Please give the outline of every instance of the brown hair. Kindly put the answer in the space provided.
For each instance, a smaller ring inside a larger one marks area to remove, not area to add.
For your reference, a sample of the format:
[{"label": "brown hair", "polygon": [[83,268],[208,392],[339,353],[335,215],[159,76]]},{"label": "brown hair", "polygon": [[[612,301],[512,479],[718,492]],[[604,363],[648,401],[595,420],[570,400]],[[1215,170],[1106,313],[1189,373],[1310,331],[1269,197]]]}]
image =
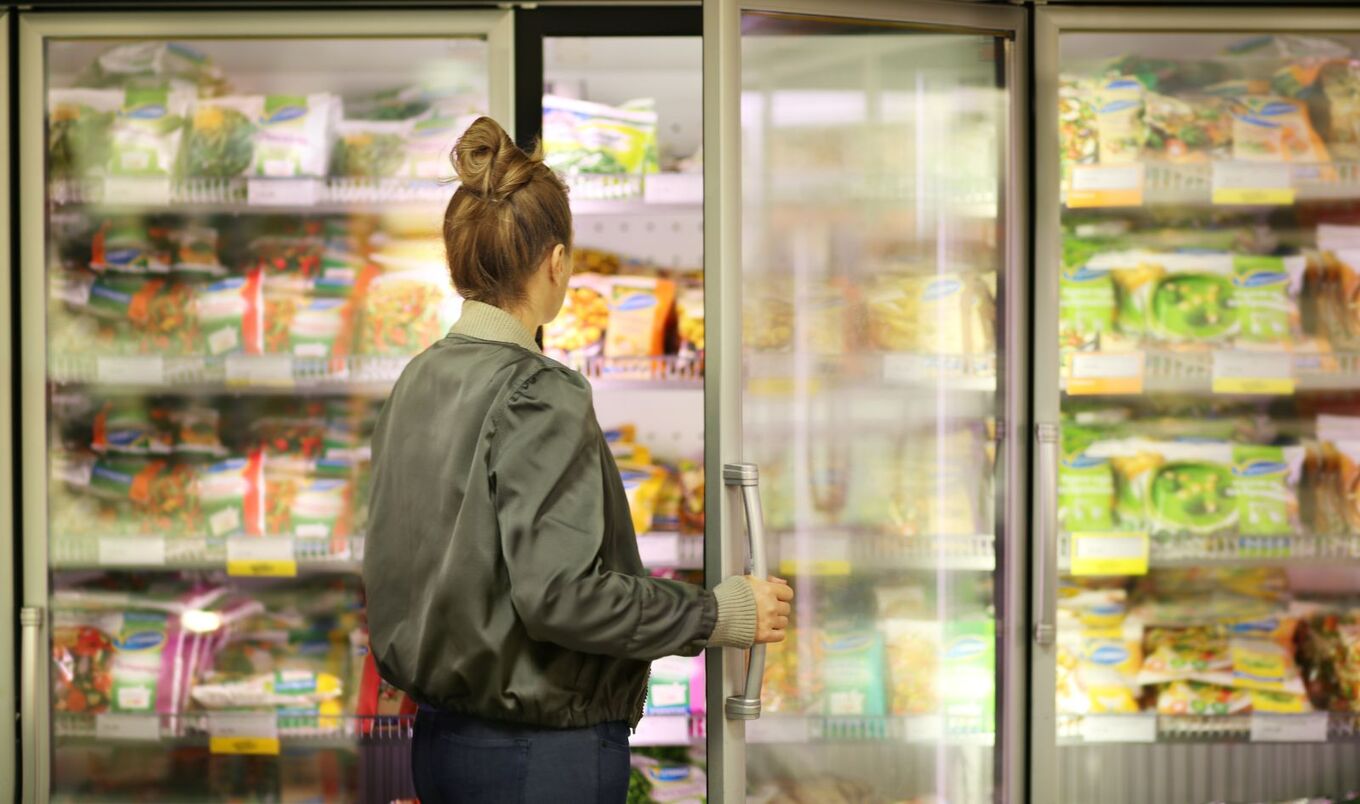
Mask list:
[{"label": "brown hair", "polygon": [[443,230],[449,268],[454,286],[462,297],[504,308],[524,301],[526,280],[558,243],[571,248],[572,224],[566,186],[542,160],[541,146],[529,155],[513,143],[501,126],[490,117],[479,117],[456,142],[451,158],[461,183],[446,209]]}]

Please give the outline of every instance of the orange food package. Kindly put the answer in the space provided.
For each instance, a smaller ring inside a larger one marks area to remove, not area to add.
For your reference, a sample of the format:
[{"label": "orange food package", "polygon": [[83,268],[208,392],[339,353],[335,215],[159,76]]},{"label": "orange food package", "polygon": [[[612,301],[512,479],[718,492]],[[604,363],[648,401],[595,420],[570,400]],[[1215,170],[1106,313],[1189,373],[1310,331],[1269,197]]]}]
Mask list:
[{"label": "orange food package", "polygon": [[604,345],[605,355],[609,357],[634,357],[657,356],[665,353],[667,328],[672,319],[675,299],[675,284],[670,280],[632,276],[616,278],[611,284],[609,295],[609,322]]}]

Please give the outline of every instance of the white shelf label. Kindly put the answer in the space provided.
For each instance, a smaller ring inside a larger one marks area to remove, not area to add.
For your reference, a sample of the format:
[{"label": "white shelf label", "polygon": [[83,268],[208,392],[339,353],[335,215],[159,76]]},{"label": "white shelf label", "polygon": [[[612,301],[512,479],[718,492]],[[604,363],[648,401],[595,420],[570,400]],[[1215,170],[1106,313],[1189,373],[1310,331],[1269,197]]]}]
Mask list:
[{"label": "white shelf label", "polygon": [[810,719],[800,716],[784,716],[765,713],[758,719],[745,721],[746,735],[748,743],[806,743],[811,740]]},{"label": "white shelf label", "polygon": [[1288,395],[1294,393],[1293,360],[1289,353],[1262,352],[1239,350],[1221,350],[1213,353],[1212,372],[1212,389],[1214,393],[1264,395]]},{"label": "white shelf label", "polygon": [[170,178],[166,176],[156,177],[111,176],[105,179],[104,188],[104,200],[105,204],[130,205],[167,205],[170,200]]},{"label": "white shelf label", "polygon": [[645,534],[637,537],[638,548],[643,564],[649,567],[675,567],[680,563],[678,534]]},{"label": "white shelf label", "polygon": [[235,537],[227,539],[227,562],[228,574],[242,576],[295,576],[297,572],[297,563],[294,556],[294,546],[292,538]]},{"label": "white shelf label", "polygon": [[1082,737],[1085,742],[1094,743],[1156,743],[1157,731],[1156,714],[1122,714],[1120,715],[1086,715],[1082,722]]},{"label": "white shelf label", "polygon": [[211,753],[224,754],[240,754],[275,755],[280,752],[276,713],[272,711],[260,712],[221,712],[209,713],[208,720]]},{"label": "white shelf label", "polygon": [[259,385],[293,385],[293,359],[287,355],[267,355],[255,356],[233,355],[226,358],[226,378],[228,383]]},{"label": "white shelf label", "polygon": [[905,740],[910,743],[928,743],[937,744],[943,741],[945,734],[943,717],[938,715],[907,716],[904,720]]},{"label": "white shelf label", "polygon": [[166,543],[163,537],[146,536],[148,537],[109,537],[100,539],[98,545],[98,561],[101,566],[154,565],[164,565],[166,561]]},{"label": "white shelf label", "polygon": [[316,179],[291,179],[273,178],[259,179],[253,178],[248,180],[248,204],[268,206],[299,206],[303,207],[316,205],[320,199],[321,181]]},{"label": "white shelf label", "polygon": [[155,714],[100,713],[95,716],[95,735],[100,740],[135,740],[156,741],[160,739],[160,716]]},{"label": "white shelf label", "polygon": [[1073,395],[1090,394],[1138,394],[1143,392],[1144,362],[1143,352],[1116,353],[1094,352],[1080,352],[1072,355],[1070,375],[1067,386],[1068,393]]},{"label": "white shelf label", "polygon": [[847,575],[851,572],[850,541],[849,536],[837,534],[786,536],[781,540],[779,572],[785,575]]},{"label": "white shelf label", "polygon": [[144,357],[101,357],[97,359],[97,381],[102,384],[126,385],[131,384],[159,385],[164,383],[165,370],[163,358],[158,356]]},{"label": "white shelf label", "polygon": [[1328,735],[1328,714],[1324,712],[1294,714],[1258,713],[1251,714],[1250,739],[1254,742],[1326,742]]},{"label": "white shelf label", "polygon": [[691,741],[689,719],[688,715],[650,715],[642,718],[631,740],[632,744],[642,746],[679,745],[689,745]]},{"label": "white shelf label", "polygon": [[1077,165],[1073,167],[1071,183],[1067,193],[1067,206],[1074,208],[1086,207],[1137,206],[1143,204],[1144,172],[1140,164],[1123,165]]},{"label": "white shelf label", "polygon": [[644,179],[644,202],[651,204],[701,204],[703,200],[703,175],[699,173],[687,174],[675,173],[661,174],[648,174]]},{"label": "white shelf label", "polygon": [[1266,163],[1228,161],[1214,163],[1212,179],[1212,199],[1214,204],[1237,205],[1286,205],[1294,203],[1295,192],[1292,186],[1292,169],[1288,163]]}]

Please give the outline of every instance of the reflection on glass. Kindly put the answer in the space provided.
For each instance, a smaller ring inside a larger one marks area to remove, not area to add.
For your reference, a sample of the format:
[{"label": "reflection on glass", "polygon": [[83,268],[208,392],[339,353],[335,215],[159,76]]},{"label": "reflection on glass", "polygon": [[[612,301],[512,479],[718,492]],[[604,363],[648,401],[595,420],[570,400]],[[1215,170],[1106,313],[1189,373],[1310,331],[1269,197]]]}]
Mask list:
[{"label": "reflection on glass", "polygon": [[991,576],[995,564],[994,479],[1002,181],[1006,99],[1001,70],[1004,44],[991,38],[913,31],[885,24],[749,14],[743,18],[742,68],[744,455],[760,464],[770,546],[778,567],[800,590],[789,640],[768,650],[764,716],[747,729],[750,800],[784,796],[817,801],[991,800],[996,665]]},{"label": "reflection on glass", "polygon": [[[374,718],[411,710],[364,659],[366,640],[355,564],[362,553],[371,430],[381,401],[371,390],[394,379],[404,360],[443,335],[458,313],[438,235],[453,143],[470,121],[488,110],[487,44],[480,40],[414,38],[397,40],[54,41],[46,47],[49,425],[48,554],[52,569],[51,696],[54,798],[75,801],[401,797],[405,787],[359,794],[357,735],[374,733]],[[236,724],[231,750],[281,755],[225,756],[207,735],[222,736],[222,716]],[[227,575],[309,576],[241,579]]]}]

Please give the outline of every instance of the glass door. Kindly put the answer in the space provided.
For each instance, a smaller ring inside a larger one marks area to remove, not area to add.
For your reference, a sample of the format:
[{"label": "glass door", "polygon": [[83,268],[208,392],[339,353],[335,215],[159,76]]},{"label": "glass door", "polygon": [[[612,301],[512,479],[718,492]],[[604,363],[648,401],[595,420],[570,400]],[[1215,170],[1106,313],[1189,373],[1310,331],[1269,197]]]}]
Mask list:
[{"label": "glass door", "polygon": [[444,334],[459,312],[439,238],[443,209],[454,190],[449,153],[471,119],[490,113],[510,128],[509,12],[76,14],[20,16],[23,375],[24,602],[33,610],[26,695],[25,792],[33,801],[206,800],[388,801],[411,797],[408,736],[415,705],[381,682],[368,653],[359,574],[364,544],[369,435],[382,400],[408,360]]},{"label": "glass door", "polygon": [[991,802],[1018,781],[1011,730],[1023,698],[1012,656],[1022,617],[1014,574],[1023,570],[1024,511],[1015,489],[1016,427],[1024,420],[1023,315],[1022,211],[1017,202],[1016,32],[1024,16],[1010,9],[947,8],[929,13],[898,4],[769,3],[709,5],[706,18],[707,182],[708,283],[714,287],[717,357],[709,353],[710,500],[710,579],[746,570],[788,578],[798,596],[785,642],[711,659],[710,755],[725,801],[807,800]]},{"label": "glass door", "polygon": [[1042,88],[1037,111],[1036,419],[1042,421],[1036,474],[1034,696],[1033,801],[1198,802],[1343,797],[1360,785],[1354,742],[1360,723],[1360,606],[1360,525],[1355,469],[1360,446],[1360,335],[1356,292],[1360,285],[1360,18],[1353,12],[1062,9],[1038,15],[1036,84]]}]

